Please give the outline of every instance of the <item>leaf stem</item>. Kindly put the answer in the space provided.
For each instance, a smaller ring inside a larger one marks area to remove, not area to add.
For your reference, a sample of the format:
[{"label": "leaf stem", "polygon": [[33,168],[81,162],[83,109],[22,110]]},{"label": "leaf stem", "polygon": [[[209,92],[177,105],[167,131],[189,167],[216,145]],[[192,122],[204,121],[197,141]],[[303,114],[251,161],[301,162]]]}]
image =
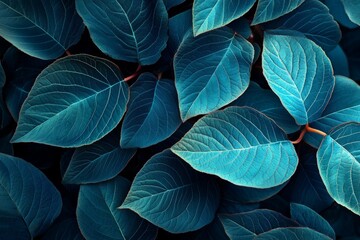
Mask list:
[{"label": "leaf stem", "polygon": [[301,131],[301,132],[299,136],[296,140],[290,142],[295,145],[296,144],[300,143],[302,140],[306,132],[307,132],[306,127]]},{"label": "leaf stem", "polygon": [[124,77],[124,81],[129,81],[138,76],[140,72],[141,68],[141,64],[140,66],[139,64],[135,72],[129,76],[125,78]]},{"label": "leaf stem", "polygon": [[68,50],[65,51],[65,52],[67,56],[71,56],[72,55],[70,51]]},{"label": "leaf stem", "polygon": [[327,134],[324,132],[320,130],[313,128],[310,127],[309,124],[306,124],[305,128],[302,130],[298,138],[299,139],[297,139],[293,141],[290,142],[293,144],[297,144],[301,142],[306,132],[312,132],[320,135],[325,137]]}]

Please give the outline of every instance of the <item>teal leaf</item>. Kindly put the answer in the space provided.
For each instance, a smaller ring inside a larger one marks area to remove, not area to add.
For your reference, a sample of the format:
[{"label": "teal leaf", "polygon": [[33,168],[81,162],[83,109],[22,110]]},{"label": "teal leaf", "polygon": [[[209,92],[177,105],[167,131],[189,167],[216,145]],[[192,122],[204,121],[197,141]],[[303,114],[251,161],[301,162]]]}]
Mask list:
[{"label": "teal leaf", "polygon": [[34,0],[30,1],[24,0],[0,0],[0,35],[19,49],[29,55],[35,57],[40,58],[45,60],[58,58],[71,46],[75,44],[80,40],[84,27],[81,19],[77,14],[75,8],[75,4],[73,0]]},{"label": "teal leaf", "polygon": [[297,228],[282,228],[274,229],[268,232],[262,234],[253,239],[256,240],[280,240],[278,239],[287,240],[299,239],[314,240],[329,240],[331,239],[327,236],[309,228],[303,227],[299,227]]},{"label": "teal leaf", "polygon": [[128,110],[124,118],[121,131],[121,140],[120,145],[124,148],[144,148],[158,143],[170,137],[176,130],[180,126],[181,122],[175,85],[173,80],[165,79],[157,79],[157,77],[150,73],[143,73],[138,79],[130,88],[130,98],[128,106]]},{"label": "teal leaf", "polygon": [[[340,76],[335,76],[335,87],[331,98],[321,117],[311,124],[312,127],[320,130],[327,133],[333,128],[343,123],[352,121],[356,122],[360,122],[360,115],[358,114],[360,110],[360,87],[357,83],[350,79],[346,77]],[[320,145],[322,138],[320,135],[313,133],[307,133],[305,136],[305,141],[314,146],[317,147]]]},{"label": "teal leaf", "polygon": [[299,225],[292,220],[288,218],[277,212],[271,210],[265,209],[260,209],[252,211],[243,213],[235,214],[228,214],[218,215],[224,227],[225,231],[231,240],[239,239],[250,240],[256,238],[256,236],[260,235],[273,229],[284,227],[295,227]]},{"label": "teal leaf", "polygon": [[245,91],[249,84],[250,76],[250,70],[254,55],[254,50],[251,44],[242,37],[233,33],[229,28],[221,28],[202,35],[196,38],[189,36],[182,42],[174,59],[174,66],[176,83],[176,87],[179,99],[181,117],[183,121],[195,116],[208,113],[226,105],[237,98]]},{"label": "teal leaf", "polygon": [[101,51],[115,59],[133,62],[137,62],[142,65],[149,65],[155,63],[160,57],[161,51],[166,47],[168,24],[168,15],[163,0],[136,0],[132,1],[122,0],[108,0],[104,1],[90,0],[76,0],[76,8],[79,14],[83,19],[85,24],[89,30],[92,40]]},{"label": "teal leaf", "polygon": [[254,18],[251,24],[251,25],[255,25],[273,20],[282,16],[292,11],[301,5],[305,0],[259,0],[257,6]]},{"label": "teal leaf", "polygon": [[228,24],[227,26],[237,33],[244,37],[246,39],[247,39],[251,36],[252,32],[251,28],[250,27],[249,20],[248,20],[244,17],[237,19]]},{"label": "teal leaf", "polygon": [[178,233],[192,231],[199,229],[212,221],[219,203],[219,191],[216,182],[211,178],[195,171],[188,165],[180,159],[169,150],[165,150],[151,158],[143,167],[136,176],[128,194],[121,207],[121,209],[127,208],[132,210],[155,225],[173,233]]},{"label": "teal leaf", "polygon": [[344,9],[350,20],[354,23],[358,25],[360,25],[360,6],[358,1],[356,0],[341,0],[344,6]]},{"label": "teal leaf", "polygon": [[290,30],[297,31],[303,34],[308,38],[313,41],[320,46],[326,51],[333,50],[339,42],[341,38],[341,32],[339,26],[330,13],[328,8],[318,0],[307,0],[297,8],[291,12],[277,19],[270,22],[266,23],[265,27],[269,29]]},{"label": "teal leaf", "polygon": [[119,210],[118,208],[124,200],[130,186],[130,182],[121,176],[117,176],[117,177],[109,181],[95,184],[81,185],[78,199],[78,203],[76,211],[77,219],[82,235],[88,240],[111,240],[115,239],[124,240],[135,240],[139,239],[150,240],[155,239],[157,234],[157,228],[145,220],[141,218],[134,213],[128,210]]},{"label": "teal leaf", "polygon": [[335,20],[345,27],[350,28],[352,29],[357,27],[357,25],[352,22],[349,18],[345,11],[344,5],[342,0],[325,0],[323,1],[329,9],[330,13],[334,16]]},{"label": "teal leaf", "polygon": [[360,145],[360,123],[347,123],[337,127],[330,132],[330,134],[325,137],[320,146],[317,153],[317,158],[320,175],[330,195],[336,202],[354,212],[355,214],[360,215],[360,177],[360,157],[359,153]]},{"label": "teal leaf", "polygon": [[14,239],[30,239],[44,232],[54,221],[60,213],[62,207],[62,203],[60,194],[54,186],[43,173],[29,163],[21,159],[0,153],[0,220],[0,239],[9,239],[9,235]]},{"label": "teal leaf", "polygon": [[344,35],[342,39],[341,45],[349,61],[350,75],[351,78],[356,81],[360,81],[360,67],[359,69],[360,61],[360,44],[358,44],[360,40],[360,28],[357,28],[356,30],[350,31],[345,34]]},{"label": "teal leaf", "polygon": [[209,0],[205,1],[201,0],[195,0],[193,4],[193,32],[195,37],[201,34],[215,29],[224,26],[242,16],[249,11],[256,1],[257,0],[244,0],[240,1],[224,0]]},{"label": "teal leaf", "polygon": [[184,137],[170,149],[197,170],[209,174],[213,174],[234,184],[247,187],[262,188],[270,188],[281,184],[287,181],[295,172],[298,160],[293,144],[287,138],[286,134],[270,119],[263,114],[251,108],[245,107],[229,107],[224,110],[213,112],[200,119]]},{"label": "teal leaf", "polygon": [[320,117],[326,106],[331,96],[335,83],[331,63],[323,50],[313,42],[305,38],[280,35],[265,34],[263,51],[262,56],[263,71],[266,79],[270,87],[280,99],[283,105],[294,118],[299,125],[303,125],[316,120]]},{"label": "teal leaf", "polygon": [[334,75],[340,75],[348,77],[350,76],[348,59],[345,53],[339,44],[334,49],[326,53],[330,60],[331,60],[334,71]]},{"label": "teal leaf", "polygon": [[163,0],[167,10],[171,9],[171,8],[181,4],[182,3],[186,1],[184,0]]},{"label": "teal leaf", "polygon": [[260,87],[257,83],[251,81],[249,86],[247,90],[240,97],[230,104],[232,106],[248,106],[253,108],[263,113],[275,121],[275,123],[287,133],[292,133],[297,131],[301,127],[296,124],[294,119],[288,112],[281,103],[279,98],[270,90],[264,89]]},{"label": "teal leaf", "polygon": [[113,131],[106,136],[93,144],[77,148],[72,156],[69,164],[63,178],[63,183],[70,184],[80,184],[95,183],[111,179],[120,173],[134,155],[136,151],[135,149],[122,149],[119,145],[120,136],[119,131]]},{"label": "teal leaf", "polygon": [[81,233],[77,223],[76,219],[70,218],[64,220],[57,224],[54,224],[46,233],[41,239],[44,240],[84,240],[84,238]]},{"label": "teal leaf", "polygon": [[332,239],[336,239],[335,233],[334,231],[328,222],[321,216],[310,208],[304,205],[293,203],[291,203],[290,208],[291,218],[304,227],[308,227],[321,233],[328,236]]},{"label": "teal leaf", "polygon": [[15,143],[22,142],[35,142],[49,145],[65,147],[77,147],[93,143],[103,137],[113,129],[120,121],[125,111],[129,95],[128,85],[123,80],[120,72],[116,65],[104,59],[84,54],[68,56],[61,59],[48,66],[37,78],[34,85],[24,103],[21,109],[18,125],[12,141]]}]

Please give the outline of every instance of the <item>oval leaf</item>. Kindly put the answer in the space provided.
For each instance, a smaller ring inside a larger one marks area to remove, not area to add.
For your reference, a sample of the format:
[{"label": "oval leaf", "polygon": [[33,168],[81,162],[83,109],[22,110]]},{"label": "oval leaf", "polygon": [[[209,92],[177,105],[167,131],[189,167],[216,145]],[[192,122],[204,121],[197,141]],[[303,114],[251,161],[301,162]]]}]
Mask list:
[{"label": "oval leaf", "polygon": [[347,123],[335,128],[325,138],[318,149],[317,156],[318,165],[321,177],[331,197],[333,197],[336,202],[349,209],[356,214],[360,215],[360,153],[359,151],[360,147],[360,123]]},{"label": "oval leaf", "polygon": [[116,239],[123,240],[138,239],[151,240],[156,238],[157,232],[157,228],[152,225],[129,210],[120,210],[117,208],[123,201],[130,186],[130,182],[121,176],[119,176],[109,181],[95,184],[83,185],[80,188],[77,210],[76,211],[78,223],[82,234],[88,240],[111,240]]},{"label": "oval leaf", "polygon": [[282,228],[274,229],[268,232],[262,234],[253,239],[256,240],[280,240],[278,239],[287,240],[299,239],[314,240],[331,240],[330,238],[325,235],[322,234],[309,228],[302,228],[298,227],[300,228]]},{"label": "oval leaf", "polygon": [[189,36],[182,42],[174,59],[174,66],[176,82],[176,87],[179,99],[181,117],[183,121],[200,114],[205,114],[218,109],[224,106],[237,98],[245,91],[249,84],[250,76],[250,70],[254,55],[254,50],[252,45],[242,37],[235,34],[228,28],[222,28],[202,35],[196,38]]},{"label": "oval leaf", "polygon": [[0,35],[19,49],[29,55],[46,60],[58,58],[71,46],[75,44],[80,40],[84,27],[81,19],[77,14],[75,8],[75,4],[73,0],[34,0],[30,1],[24,0],[0,0]]},{"label": "oval leaf", "polygon": [[240,1],[224,0],[209,0],[205,1],[201,0],[195,0],[193,6],[193,32],[195,37],[201,34],[226,25],[232,21],[240,17],[250,10],[250,9],[254,4],[257,0],[244,0]]},{"label": "oval leaf", "polygon": [[95,183],[111,179],[120,173],[135,153],[136,149],[122,149],[119,145],[119,131],[112,131],[112,132],[97,142],[93,144],[76,149],[71,159],[63,178],[63,183],[70,184],[80,184]]},{"label": "oval leaf", "polygon": [[152,223],[172,233],[178,233],[192,231],[196,230],[210,223],[214,218],[219,202],[219,191],[215,181],[207,176],[195,171],[170,151],[166,150],[151,158],[137,174],[128,194],[121,207],[131,209]]},{"label": "oval leaf", "polygon": [[287,138],[284,132],[271,120],[259,112],[253,109],[245,107],[229,107],[224,110],[212,113],[200,119],[186,135],[170,149],[191,165],[196,170],[207,173],[216,175],[236,185],[259,188],[270,188],[281,184],[288,180],[294,173],[298,162],[298,159],[293,144]]},{"label": "oval leaf", "polygon": [[254,18],[251,24],[252,25],[254,25],[269,21],[275,19],[288,13],[292,11],[302,4],[305,0],[259,0],[257,6]]},{"label": "oval leaf", "polygon": [[330,61],[322,49],[311,41],[305,38],[280,35],[265,34],[264,43],[264,48],[262,56],[263,72],[270,87],[278,96],[284,106],[300,126],[316,120],[320,117],[326,106],[331,96],[335,84]]},{"label": "oval leaf", "polygon": [[43,143],[49,145],[65,147],[77,147],[93,143],[107,134],[119,123],[125,111],[129,93],[128,86],[123,80],[120,72],[116,65],[104,59],[88,55],[74,55],[60,59],[49,66],[40,74],[36,80],[34,85],[24,103],[21,110],[18,125],[12,141],[14,142],[32,142]]},{"label": "oval leaf", "polygon": [[21,159],[0,153],[0,220],[0,239],[9,239],[9,235],[14,239],[30,239],[44,232],[54,221],[60,213],[62,206],[61,195],[43,173],[29,163]]},{"label": "oval leaf", "polygon": [[155,144],[166,139],[172,135],[181,124],[181,120],[178,107],[178,103],[174,81],[166,79],[158,80],[153,74],[147,73],[143,73],[131,87],[130,94],[131,95],[128,106],[128,110],[124,118],[121,131],[121,146],[124,148],[144,148]]},{"label": "oval leaf", "polygon": [[161,52],[166,46],[168,22],[168,15],[163,0],[108,0],[104,1],[92,0],[76,0],[76,7],[85,24],[89,30],[92,39],[101,51],[115,59],[123,60],[131,62],[138,62],[142,65],[149,65],[155,63],[160,57]]}]

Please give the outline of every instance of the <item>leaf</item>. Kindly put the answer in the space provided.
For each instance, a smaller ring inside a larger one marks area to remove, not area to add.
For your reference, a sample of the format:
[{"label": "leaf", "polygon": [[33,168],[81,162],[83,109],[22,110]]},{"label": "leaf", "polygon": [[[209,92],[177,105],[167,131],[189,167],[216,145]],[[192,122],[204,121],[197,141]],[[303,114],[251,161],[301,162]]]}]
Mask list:
[{"label": "leaf", "polygon": [[174,81],[167,79],[162,79],[158,80],[152,73],[143,73],[131,87],[130,91],[131,95],[128,106],[128,110],[126,114],[122,125],[120,145],[124,148],[144,148],[160,142],[171,136],[181,124],[181,120],[178,107],[178,103]]},{"label": "leaf", "polygon": [[336,239],[335,233],[334,231],[328,222],[321,216],[310,208],[300,204],[293,203],[292,202],[290,206],[291,214],[291,218],[300,224],[301,226],[308,227],[328,236],[332,239]]},{"label": "leaf", "polygon": [[119,239],[123,240],[149,239],[155,239],[157,234],[157,228],[143,219],[139,217],[134,213],[128,210],[120,210],[117,208],[123,201],[130,186],[130,182],[121,176],[117,176],[117,177],[109,181],[95,184],[81,185],[79,194],[77,210],[76,211],[78,223],[82,234],[88,240],[100,240],[98,239],[107,240]]},{"label": "leaf", "polygon": [[290,115],[281,103],[279,99],[271,90],[263,89],[255,82],[251,81],[249,86],[247,90],[240,97],[230,104],[232,106],[248,106],[253,108],[263,113],[275,121],[275,123],[287,133],[291,133],[295,132],[299,130],[299,126],[295,122],[294,118]]},{"label": "leaf", "polygon": [[249,84],[250,76],[250,70],[254,54],[254,50],[251,44],[243,38],[235,34],[228,28],[222,28],[202,35],[196,38],[190,36],[183,40],[174,58],[175,82],[179,100],[181,117],[183,121],[195,116],[208,113],[218,109],[226,105],[237,98],[245,91]]},{"label": "leaf", "polygon": [[264,47],[262,55],[263,72],[270,87],[280,99],[283,105],[294,118],[299,125],[303,125],[316,120],[320,117],[326,106],[331,96],[335,83],[334,77],[332,73],[332,67],[330,61],[322,49],[311,41],[305,38],[280,35],[265,34],[264,43]]},{"label": "leaf", "polygon": [[0,0],[0,35],[19,49],[29,55],[35,57],[40,58],[45,60],[58,58],[70,47],[75,44],[80,40],[84,27],[80,17],[76,13],[74,0],[33,0],[30,2],[26,0]]},{"label": "leaf", "polygon": [[317,158],[320,175],[330,195],[336,202],[354,212],[355,214],[360,215],[360,177],[360,157],[359,153],[360,145],[360,123],[347,123],[337,127],[330,132],[330,134],[325,137],[320,146],[317,153]]},{"label": "leaf", "polygon": [[249,20],[248,21],[245,17],[241,17],[231,22],[227,25],[229,27],[238,34],[239,34],[245,38],[246,39],[250,38],[252,31],[250,27]]},{"label": "leaf", "polygon": [[[350,79],[342,76],[336,76],[335,81],[335,87],[331,98],[321,117],[311,124],[312,127],[318,129],[327,133],[333,128],[343,123],[353,121],[360,122],[360,115],[358,114],[360,110],[360,86],[356,83]],[[312,133],[307,133],[305,136],[305,140],[310,144],[316,147],[320,145],[322,138],[316,134]]]},{"label": "leaf", "polygon": [[135,149],[122,149],[119,145],[120,136],[119,131],[113,131],[97,142],[90,145],[77,148],[71,158],[71,160],[63,177],[63,182],[69,184],[82,184],[95,183],[111,179],[120,173],[134,155],[136,151]]},{"label": "leaf", "polygon": [[197,172],[168,150],[165,150],[150,159],[137,174],[126,198],[120,208],[122,209],[127,208],[135,212],[155,225],[160,227],[172,233],[179,233],[197,230],[209,223],[214,219],[215,213],[219,203],[219,191],[215,181],[207,176]]},{"label": "leaf", "polygon": [[176,154],[182,158],[196,170],[210,174],[213,174],[234,184],[241,186],[257,188],[270,188],[281,184],[287,181],[294,173],[298,162],[298,159],[293,145],[287,138],[285,134],[273,121],[254,109],[243,107],[229,107],[223,110],[211,113],[200,119],[186,135],[170,149]]},{"label": "leaf", "polygon": [[358,26],[352,22],[349,18],[345,11],[344,5],[342,1],[343,0],[324,0],[324,4],[328,7],[331,14],[332,15],[334,16],[335,20],[341,24],[342,25],[348,28],[355,28]]},{"label": "leaf", "polygon": [[12,139],[13,132],[8,133],[10,134],[1,134],[0,137],[0,153],[4,153],[10,155],[14,155],[14,150],[12,144],[10,142],[11,137]]},{"label": "leaf", "polygon": [[44,232],[54,221],[60,213],[62,205],[61,197],[59,193],[52,183],[48,180],[44,174],[29,163],[21,159],[0,153],[0,220],[0,239],[9,239],[9,235],[14,239],[30,239]]},{"label": "leaf", "polygon": [[356,0],[345,0],[347,1],[341,0],[342,4],[343,3],[345,11],[349,18],[352,22],[358,25],[360,25],[360,6],[358,1]]},{"label": "leaf", "polygon": [[80,229],[79,231],[78,225],[76,219],[71,218],[65,219],[67,220],[62,221],[58,224],[52,226],[46,233],[42,238],[42,240],[83,240],[84,238],[81,234]]},{"label": "leaf", "polygon": [[355,80],[356,81],[360,81],[360,68],[358,67],[360,63],[360,46],[358,43],[360,40],[360,28],[358,28],[353,31],[350,31],[345,34],[344,35],[342,39],[341,45],[345,52],[349,62],[350,74],[351,79]]},{"label": "leaf", "polygon": [[262,234],[253,239],[258,240],[276,240],[280,239],[287,240],[297,239],[316,240],[330,240],[330,238],[320,233],[308,228],[302,228],[298,227],[300,228],[282,228],[274,229],[268,232]]},{"label": "leaf", "polygon": [[171,8],[181,4],[182,3],[186,1],[184,0],[163,0],[167,10],[171,9]]},{"label": "leaf", "polygon": [[291,12],[277,19],[270,22],[266,23],[265,28],[267,29],[294,30],[299,32],[303,34],[308,38],[324,49],[325,51],[329,51],[336,47],[341,38],[341,32],[339,27],[335,20],[334,20],[327,7],[319,1],[315,0],[307,0],[297,8]]},{"label": "leaf", "polygon": [[348,60],[346,55],[344,51],[342,49],[340,45],[337,45],[334,49],[329,52],[327,52],[327,55],[329,58],[331,60],[334,71],[334,75],[340,75],[348,77],[350,76]]},{"label": "leaf", "polygon": [[255,25],[269,21],[280,17],[292,11],[301,5],[305,0],[259,0],[257,6],[254,18],[251,24],[251,25]]},{"label": "leaf", "polygon": [[193,33],[195,37],[201,34],[221,27],[226,25],[236,19],[242,16],[249,11],[256,1],[257,0],[245,0],[241,1],[223,0],[209,0],[205,1],[201,0],[195,0],[193,4]]},{"label": "leaf", "polygon": [[298,224],[290,219],[277,212],[271,210],[265,209],[260,209],[252,211],[238,214],[234,214],[218,215],[224,227],[225,231],[230,238],[231,239],[250,239],[255,239],[257,235],[270,231],[270,230],[282,227],[289,227],[298,226]]},{"label": "leaf", "polygon": [[20,109],[30,90],[36,78],[45,67],[49,65],[53,61],[47,60],[43,60],[32,57],[22,52],[14,47],[10,47],[6,52],[4,56],[3,61],[4,69],[7,74],[7,82],[4,89],[4,97],[8,108],[11,115],[15,121],[18,121]]},{"label": "leaf", "polygon": [[13,143],[24,142],[35,142],[49,145],[65,147],[77,147],[93,143],[101,138],[111,131],[120,121],[125,111],[129,93],[128,86],[123,80],[120,72],[116,65],[104,59],[84,54],[80,54],[63,58],[48,66],[37,78],[34,85],[24,103],[21,110],[18,125],[12,141]]},{"label": "leaf", "polygon": [[131,62],[137,62],[142,65],[149,65],[155,63],[160,57],[161,51],[166,47],[168,23],[168,15],[163,0],[136,0],[132,1],[122,0],[108,0],[104,1],[92,0],[76,0],[76,8],[79,14],[83,19],[85,24],[89,30],[92,40],[101,51],[115,59]]},{"label": "leaf", "polygon": [[205,240],[203,239],[210,240],[229,240],[229,238],[226,234],[222,224],[218,217],[215,217],[214,221],[206,226],[200,229],[199,231],[195,232],[195,233],[192,239],[199,240]]},{"label": "leaf", "polygon": [[3,99],[3,88],[5,84],[6,80],[6,78],[4,70],[0,62],[0,129],[4,128],[10,124],[11,122],[11,117],[10,115]]}]

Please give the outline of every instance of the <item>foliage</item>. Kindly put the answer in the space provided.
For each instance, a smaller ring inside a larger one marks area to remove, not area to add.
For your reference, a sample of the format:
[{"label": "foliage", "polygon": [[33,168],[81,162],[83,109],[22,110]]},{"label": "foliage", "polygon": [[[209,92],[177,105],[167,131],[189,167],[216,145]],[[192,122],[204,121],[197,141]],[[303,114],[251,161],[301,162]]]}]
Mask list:
[{"label": "foliage", "polygon": [[0,0],[0,239],[217,239],[360,239],[360,234],[360,13],[360,2],[351,0],[88,0]]}]

